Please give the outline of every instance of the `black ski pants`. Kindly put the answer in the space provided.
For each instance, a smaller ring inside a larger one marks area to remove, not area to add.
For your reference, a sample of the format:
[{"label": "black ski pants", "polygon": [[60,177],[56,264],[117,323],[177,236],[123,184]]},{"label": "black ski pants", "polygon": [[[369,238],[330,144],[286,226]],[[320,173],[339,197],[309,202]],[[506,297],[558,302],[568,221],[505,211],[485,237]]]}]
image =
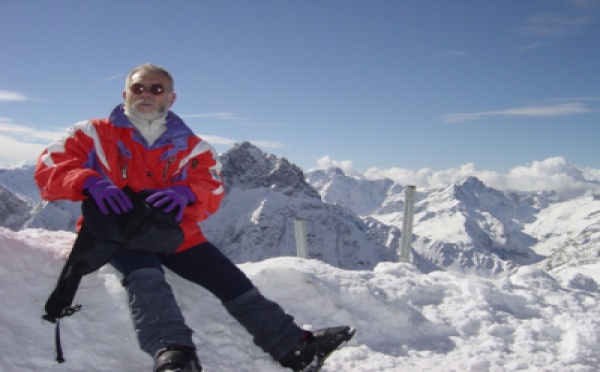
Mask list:
[{"label": "black ski pants", "polygon": [[212,244],[207,242],[178,253],[169,254],[122,250],[111,260],[111,264],[123,275],[123,284],[127,290],[132,318],[140,346],[145,351],[153,356],[162,348],[175,344],[195,347],[191,337],[192,331],[186,324],[169,285],[166,281],[163,266],[180,276],[207,289],[221,301],[229,313],[248,330],[253,337],[255,343],[276,360],[280,359],[300,341],[302,331],[294,322],[293,317],[285,313],[279,305],[263,296],[244,273]]}]

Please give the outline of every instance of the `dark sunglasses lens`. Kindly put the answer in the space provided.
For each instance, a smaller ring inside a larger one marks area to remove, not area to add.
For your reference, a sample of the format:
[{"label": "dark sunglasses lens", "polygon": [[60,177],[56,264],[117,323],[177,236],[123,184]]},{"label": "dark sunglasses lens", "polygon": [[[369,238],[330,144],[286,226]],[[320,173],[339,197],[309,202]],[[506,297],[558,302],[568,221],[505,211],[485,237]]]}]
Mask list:
[{"label": "dark sunglasses lens", "polygon": [[151,94],[156,95],[160,95],[160,94],[164,93],[165,90],[163,86],[159,84],[154,84],[156,85],[151,85],[149,90]]},{"label": "dark sunglasses lens", "polygon": [[130,91],[134,94],[141,94],[145,91],[145,87],[143,85],[139,84],[135,84],[130,87]]}]

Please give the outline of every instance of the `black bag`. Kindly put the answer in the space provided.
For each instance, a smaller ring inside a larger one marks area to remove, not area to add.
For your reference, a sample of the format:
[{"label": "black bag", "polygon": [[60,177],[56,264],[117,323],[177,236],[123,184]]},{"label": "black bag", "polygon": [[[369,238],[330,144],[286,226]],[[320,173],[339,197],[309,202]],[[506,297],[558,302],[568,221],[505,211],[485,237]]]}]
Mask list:
[{"label": "black bag", "polygon": [[56,324],[56,341],[57,356],[56,360],[60,363],[64,362],[60,340],[60,319],[71,315],[81,309],[81,305],[72,305],[73,301],[82,277],[98,269],[107,263],[122,249],[163,253],[174,253],[184,240],[183,232],[175,218],[177,209],[167,214],[145,202],[148,192],[135,193],[127,187],[123,191],[129,196],[134,206],[132,210],[127,213],[120,215],[113,214],[105,215],[100,211],[94,200],[90,198],[82,202],[83,223],[67,260],[61,272],[55,288],[46,302],[44,319]]}]

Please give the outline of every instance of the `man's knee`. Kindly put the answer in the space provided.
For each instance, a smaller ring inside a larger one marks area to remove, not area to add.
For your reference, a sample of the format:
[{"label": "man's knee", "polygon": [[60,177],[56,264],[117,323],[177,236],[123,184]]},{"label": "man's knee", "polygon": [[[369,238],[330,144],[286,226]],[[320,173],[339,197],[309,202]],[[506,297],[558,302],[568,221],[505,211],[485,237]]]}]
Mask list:
[{"label": "man's knee", "polygon": [[152,356],[160,349],[170,345],[177,344],[194,347],[191,337],[193,331],[185,324],[185,320],[176,302],[170,286],[167,282],[163,271],[153,268],[144,268],[132,272],[123,280],[128,293],[132,319],[141,348]]},{"label": "man's knee", "polygon": [[145,286],[150,282],[154,283],[162,281],[166,281],[165,280],[164,272],[156,268],[143,268],[131,272],[123,278],[123,285],[128,287],[132,284],[138,286]]},{"label": "man's knee", "polygon": [[139,324],[150,324],[160,319],[163,324],[168,322],[183,323],[183,317],[174,297],[171,286],[168,284],[162,271],[152,268],[147,268],[134,271],[124,279],[124,283],[126,287],[132,312],[134,323]]}]

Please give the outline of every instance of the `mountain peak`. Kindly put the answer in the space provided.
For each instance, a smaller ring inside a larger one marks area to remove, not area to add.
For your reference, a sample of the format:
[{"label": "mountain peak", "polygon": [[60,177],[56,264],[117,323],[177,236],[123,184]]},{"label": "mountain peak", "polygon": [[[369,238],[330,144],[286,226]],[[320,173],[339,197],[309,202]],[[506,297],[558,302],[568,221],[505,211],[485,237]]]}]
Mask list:
[{"label": "mountain peak", "polygon": [[249,142],[243,142],[236,145],[226,153],[221,156],[221,160],[223,165],[223,176],[226,187],[228,191],[234,188],[248,189],[253,188],[271,188],[276,190],[283,191],[287,194],[294,194],[303,193],[310,197],[320,198],[318,192],[311,187],[306,181],[303,171],[297,166],[291,163],[285,158],[268,154]]}]

